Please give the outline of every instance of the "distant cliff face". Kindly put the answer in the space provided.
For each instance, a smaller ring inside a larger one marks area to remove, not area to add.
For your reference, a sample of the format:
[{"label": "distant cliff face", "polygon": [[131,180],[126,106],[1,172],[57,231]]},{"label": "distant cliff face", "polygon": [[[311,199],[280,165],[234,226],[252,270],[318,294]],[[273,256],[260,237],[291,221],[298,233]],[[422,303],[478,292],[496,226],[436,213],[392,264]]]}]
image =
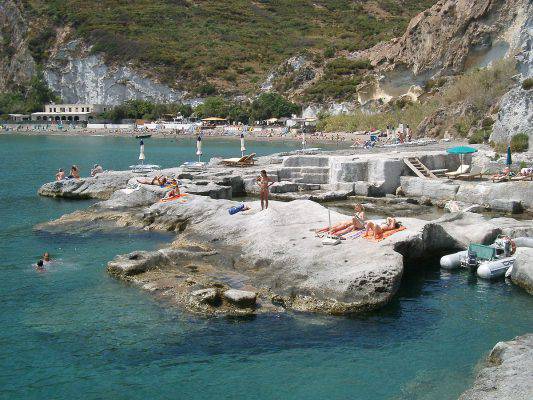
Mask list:
[{"label": "distant cliff face", "polygon": [[184,93],[172,89],[165,85],[143,76],[128,66],[120,65],[111,66],[106,64],[102,55],[91,54],[88,48],[79,40],[68,40],[64,43],[60,43],[52,52],[51,56],[45,66],[44,74],[47,82],[60,96],[63,101],[71,103],[82,102],[111,105],[118,105],[129,99],[142,99],[157,102],[178,102],[183,99]]},{"label": "distant cliff face", "polygon": [[401,68],[409,70],[415,75],[458,74],[471,67],[488,65],[492,60],[505,56],[511,49],[519,47],[520,33],[531,11],[531,0],[442,0],[412,19],[405,32],[400,38],[379,44],[363,53],[362,56],[368,57],[375,66],[381,70],[391,70]]},{"label": "distant cliff face", "polygon": [[11,0],[2,0],[0,3],[0,92],[9,91],[18,86],[26,86],[35,72],[35,63],[31,54],[28,48],[27,37],[27,24],[22,14],[20,6],[17,1]]}]

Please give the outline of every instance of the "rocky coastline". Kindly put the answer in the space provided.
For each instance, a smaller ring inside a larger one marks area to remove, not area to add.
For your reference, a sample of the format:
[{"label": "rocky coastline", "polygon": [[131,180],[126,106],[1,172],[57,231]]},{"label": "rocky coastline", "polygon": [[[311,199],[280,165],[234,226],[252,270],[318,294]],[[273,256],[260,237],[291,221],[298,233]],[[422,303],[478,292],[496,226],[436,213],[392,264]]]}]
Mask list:
[{"label": "rocky coastline", "polygon": [[[156,186],[140,184],[134,174],[128,171],[103,173],[91,178],[48,183],[39,188],[39,195],[56,197],[105,199],[84,210],[78,211],[41,225],[37,229],[56,231],[79,231],[118,227],[176,232],[176,240],[166,249],[117,256],[108,266],[108,272],[115,277],[133,283],[190,311],[206,314],[243,314],[285,309],[332,314],[347,314],[376,309],[390,302],[399,287],[407,263],[467,247],[469,243],[492,243],[498,234],[533,237],[533,221],[505,217],[488,219],[483,215],[467,212],[454,212],[430,221],[411,217],[401,217],[405,230],[382,242],[374,243],[362,238],[344,240],[340,246],[323,246],[313,230],[328,225],[328,213],[333,224],[345,220],[348,216],[329,210],[319,202],[350,198],[356,194],[371,199],[374,195],[389,201],[422,202],[417,196],[425,196],[428,202],[446,200],[447,186],[469,185],[482,188],[490,183],[460,183],[410,177],[402,159],[413,152],[349,156],[335,152],[323,154],[283,154],[260,158],[256,166],[249,168],[230,168],[221,166],[214,158],[206,169],[173,168],[157,172],[180,179],[186,197],[172,202],[159,202],[167,190]],[[285,201],[272,201],[268,210],[261,211],[257,201],[246,201],[252,210],[230,216],[227,210],[237,204],[233,199],[257,195],[256,176],[263,167],[276,181],[272,188],[272,195]],[[432,168],[455,167],[457,159],[438,150],[416,155]],[[483,190],[486,202],[493,205],[503,201],[506,187],[493,184],[494,192]],[[517,269],[515,282],[527,290],[531,276],[526,256],[525,267]],[[531,209],[529,192],[533,187],[532,182],[516,182],[527,187],[519,201],[524,209]],[[392,195],[399,187],[413,197],[405,198]],[[232,300],[232,294],[249,300]],[[422,181],[422,185],[412,184],[414,179]]]}]

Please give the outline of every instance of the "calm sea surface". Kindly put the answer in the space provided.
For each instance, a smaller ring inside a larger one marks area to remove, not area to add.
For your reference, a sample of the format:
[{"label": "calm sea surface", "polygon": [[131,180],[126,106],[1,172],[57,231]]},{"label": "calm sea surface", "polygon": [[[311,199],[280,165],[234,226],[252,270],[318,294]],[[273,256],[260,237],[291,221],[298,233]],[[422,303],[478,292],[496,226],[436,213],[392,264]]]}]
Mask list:
[{"label": "calm sea surface", "polygon": [[[155,249],[171,240],[171,236],[123,231],[110,233],[80,235],[36,233],[32,228],[36,224],[89,205],[89,201],[70,201],[41,198],[35,193],[41,183],[51,180],[57,168],[78,164],[85,176],[93,163],[98,162],[108,169],[124,169],[137,161],[138,142],[123,138],[31,137],[0,135],[0,302],[0,399],[236,399],[454,399],[473,382],[477,363],[496,343],[533,330],[533,297],[504,282],[488,283],[479,281],[463,272],[451,274],[442,272],[434,265],[423,265],[419,274],[406,277],[396,300],[384,310],[364,316],[345,318],[295,314],[269,315],[245,320],[200,318],[165,308],[148,294],[110,278],[105,271],[105,264],[117,254],[139,249]],[[194,158],[194,140],[150,140],[146,141],[147,161],[169,167]],[[210,140],[204,142],[204,157],[239,155],[238,141]],[[247,147],[260,155],[295,148],[296,144],[250,143]],[[45,273],[37,273],[32,266],[44,251],[50,251],[56,260]]]}]

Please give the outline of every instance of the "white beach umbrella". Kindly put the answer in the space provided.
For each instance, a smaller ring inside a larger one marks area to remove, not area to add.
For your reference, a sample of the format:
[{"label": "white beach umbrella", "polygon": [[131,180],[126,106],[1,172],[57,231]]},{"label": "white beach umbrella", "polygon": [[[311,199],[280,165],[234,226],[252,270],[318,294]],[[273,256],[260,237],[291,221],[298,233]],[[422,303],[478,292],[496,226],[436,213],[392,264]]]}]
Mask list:
[{"label": "white beach umbrella", "polygon": [[140,149],[139,160],[141,160],[141,163],[142,165],[145,159],[144,148],[144,143],[142,139],[141,138],[140,145]]},{"label": "white beach umbrella", "polygon": [[244,157],[244,152],[246,151],[244,138],[244,134],[242,132],[240,136],[241,153],[241,157]]},{"label": "white beach umbrella", "polygon": [[202,141],[201,136],[198,136],[197,141],[197,149],[196,154],[198,157],[199,162],[200,162],[202,153]]}]

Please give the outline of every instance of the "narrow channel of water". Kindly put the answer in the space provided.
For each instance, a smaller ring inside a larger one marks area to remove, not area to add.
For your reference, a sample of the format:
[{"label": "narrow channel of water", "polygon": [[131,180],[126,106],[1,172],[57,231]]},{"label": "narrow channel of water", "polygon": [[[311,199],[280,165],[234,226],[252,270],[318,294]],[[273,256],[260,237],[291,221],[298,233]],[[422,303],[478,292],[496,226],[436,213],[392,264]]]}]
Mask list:
[{"label": "narrow channel of water", "polygon": [[[56,167],[78,163],[85,174],[92,163],[99,162],[108,168],[121,169],[136,161],[137,143],[128,139],[0,136],[0,158],[3,162],[0,184],[0,301],[0,398],[11,399],[75,398],[156,399],[178,398],[319,399],[454,399],[473,382],[476,364],[498,342],[533,330],[533,298],[503,281],[488,283],[479,281],[465,272],[443,273],[434,265],[420,265],[417,272],[406,276],[399,294],[394,302],[379,312],[346,318],[296,314],[267,315],[245,320],[200,318],[166,308],[148,294],[110,278],[105,271],[106,262],[119,253],[162,246],[170,240],[170,236],[124,231],[78,235],[37,233],[31,228],[35,225],[92,203],[39,198],[35,193],[39,185],[52,177]],[[190,158],[192,144],[152,140],[146,146],[148,161],[172,167]],[[207,155],[234,156],[239,143],[213,140],[213,151]],[[44,251],[50,251],[56,260],[45,273],[37,273],[31,266]],[[284,150],[288,147],[265,142],[251,145],[258,154]]]}]

